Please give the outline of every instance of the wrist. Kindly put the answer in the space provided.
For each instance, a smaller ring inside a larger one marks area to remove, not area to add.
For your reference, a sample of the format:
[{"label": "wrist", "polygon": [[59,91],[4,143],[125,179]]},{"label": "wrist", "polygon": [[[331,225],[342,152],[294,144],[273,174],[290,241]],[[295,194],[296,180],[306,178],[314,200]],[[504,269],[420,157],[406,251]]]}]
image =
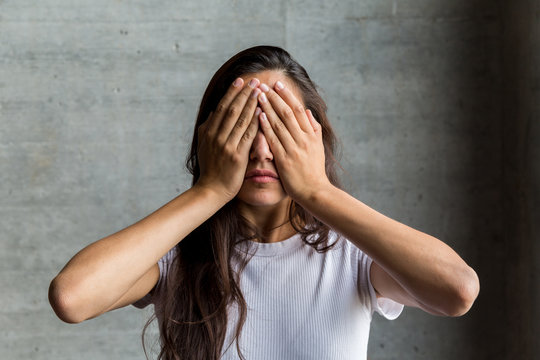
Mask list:
[{"label": "wrist", "polygon": [[234,197],[218,187],[198,181],[192,188],[194,191],[216,203],[222,206],[231,201]]},{"label": "wrist", "polygon": [[331,196],[330,194],[338,188],[328,181],[316,185],[307,187],[305,191],[298,195],[293,198],[298,204],[307,209],[311,206],[319,205],[323,202],[326,197]]}]

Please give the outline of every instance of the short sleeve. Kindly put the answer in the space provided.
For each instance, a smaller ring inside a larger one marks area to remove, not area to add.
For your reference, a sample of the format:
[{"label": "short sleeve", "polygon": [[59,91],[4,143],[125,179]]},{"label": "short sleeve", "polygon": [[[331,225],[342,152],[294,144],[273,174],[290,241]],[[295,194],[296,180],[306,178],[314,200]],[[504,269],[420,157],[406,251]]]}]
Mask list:
[{"label": "short sleeve", "polygon": [[358,248],[358,284],[360,292],[366,295],[369,299],[368,301],[371,308],[371,315],[375,312],[379,313],[380,315],[389,320],[394,320],[401,314],[404,308],[404,305],[388,298],[377,298],[375,290],[371,282],[370,273],[371,264],[374,263],[372,259],[360,250]]},{"label": "short sleeve", "polygon": [[134,306],[141,309],[144,308],[150,304],[155,304],[161,293],[165,284],[165,280],[171,264],[173,260],[176,253],[176,247],[173,247],[170,251],[163,256],[158,262],[159,272],[159,277],[157,282],[153,289],[146,295],[132,304]]}]

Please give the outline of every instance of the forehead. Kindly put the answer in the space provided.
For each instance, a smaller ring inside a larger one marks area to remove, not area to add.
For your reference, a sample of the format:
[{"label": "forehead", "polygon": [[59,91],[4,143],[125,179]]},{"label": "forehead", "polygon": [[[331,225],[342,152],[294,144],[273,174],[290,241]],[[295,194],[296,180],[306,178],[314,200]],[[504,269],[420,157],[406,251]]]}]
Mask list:
[{"label": "forehead", "polygon": [[303,102],[301,93],[294,82],[289,78],[282,72],[273,70],[269,70],[256,73],[245,74],[240,77],[246,82],[251,78],[255,78],[259,79],[261,83],[268,85],[272,89],[278,80],[282,82],[286,87],[290,89],[296,98],[301,102]]}]

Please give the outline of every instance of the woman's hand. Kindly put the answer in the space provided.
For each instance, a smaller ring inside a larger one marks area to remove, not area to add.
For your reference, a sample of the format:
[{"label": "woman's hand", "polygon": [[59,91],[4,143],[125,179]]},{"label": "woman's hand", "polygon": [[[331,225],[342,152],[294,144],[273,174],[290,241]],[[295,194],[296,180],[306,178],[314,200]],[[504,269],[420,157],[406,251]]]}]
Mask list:
[{"label": "woman's hand", "polygon": [[259,116],[260,124],[271,150],[274,155],[274,160],[284,189],[295,201],[302,203],[311,199],[314,194],[331,184],[326,174],[324,147],[322,137],[322,127],[313,116],[310,110],[305,110],[303,105],[284,84],[278,81],[275,85],[273,90],[264,84],[259,87],[262,91],[258,99],[263,112]]},{"label": "woman's hand", "polygon": [[263,112],[259,116],[260,124],[274,156],[274,161],[286,192],[316,218],[350,241],[375,261],[369,277],[382,296],[409,306],[418,307],[429,313],[450,316],[461,316],[469,310],[478,295],[480,285],[476,272],[464,262],[455,251],[438,239],[393,220],[374,210],[345,192],[331,185],[325,173],[324,160],[324,149],[320,124],[315,120],[309,110],[305,111],[302,105],[289,90],[276,83],[273,91],[263,84],[258,87],[264,92],[258,96]]},{"label": "woman's hand", "polygon": [[198,129],[198,147],[197,151],[200,168],[200,177],[196,185],[208,188],[226,197],[227,201],[232,200],[241,189],[249,159],[249,152],[253,141],[258,131],[258,117],[260,110],[257,106],[257,98],[261,91],[257,88],[260,82],[255,78],[251,79],[245,86],[242,77],[235,80],[217,106],[215,110],[209,117]]}]

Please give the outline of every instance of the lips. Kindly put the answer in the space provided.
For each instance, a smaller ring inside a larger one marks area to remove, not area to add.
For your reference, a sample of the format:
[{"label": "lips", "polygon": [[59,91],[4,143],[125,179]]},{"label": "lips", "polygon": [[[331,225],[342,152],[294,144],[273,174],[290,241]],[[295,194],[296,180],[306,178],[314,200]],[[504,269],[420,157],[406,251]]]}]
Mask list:
[{"label": "lips", "polygon": [[249,178],[262,176],[263,178],[264,176],[271,177],[277,179],[279,179],[278,175],[274,172],[270,170],[266,169],[255,169],[247,172],[245,176],[246,179]]}]

